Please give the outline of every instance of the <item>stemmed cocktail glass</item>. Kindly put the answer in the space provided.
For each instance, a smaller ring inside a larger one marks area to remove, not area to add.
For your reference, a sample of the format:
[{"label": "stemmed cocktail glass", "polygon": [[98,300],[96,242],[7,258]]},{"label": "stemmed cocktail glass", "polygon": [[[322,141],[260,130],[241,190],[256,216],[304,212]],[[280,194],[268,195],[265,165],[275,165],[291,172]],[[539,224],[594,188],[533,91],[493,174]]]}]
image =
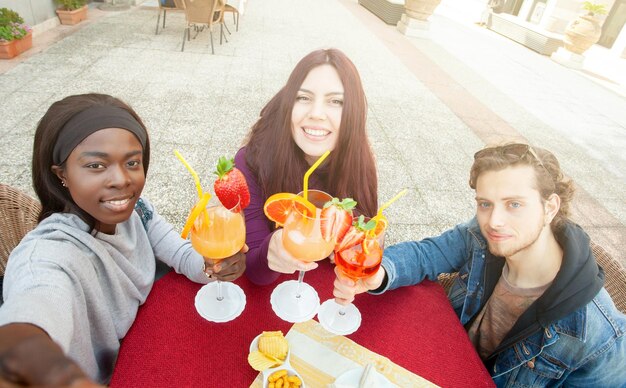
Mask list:
[{"label": "stemmed cocktail glass", "polygon": [[[245,243],[246,233],[241,198],[238,191],[236,197],[227,197],[230,208],[226,208],[217,196],[217,181],[214,185],[216,196],[212,198],[209,193],[203,191],[197,174],[180,153],[175,150],[175,155],[193,176],[198,194],[198,201],[192,209],[180,236],[185,239],[190,235],[192,246],[202,256],[213,261],[213,265],[217,265],[222,260],[232,256],[241,251]],[[207,284],[198,291],[195,298],[195,305],[198,312],[205,319],[215,322],[227,322],[239,316],[245,307],[246,299],[243,290],[238,286],[230,282],[224,283],[218,280]],[[225,174],[232,170],[234,166],[232,163],[224,170]],[[218,172],[221,167],[222,159],[227,162],[226,158],[221,158],[218,167]],[[238,190],[242,189],[247,193],[247,186]]]},{"label": "stemmed cocktail glass", "polygon": [[[213,260],[214,264],[239,252],[245,243],[245,225],[243,213],[239,208],[239,202],[233,209],[227,209],[213,197],[202,212],[197,217],[190,231],[191,242],[195,250],[204,257]],[[218,322],[227,322],[239,316],[245,307],[246,301],[245,295],[241,288],[233,283],[217,280],[202,287],[196,295],[195,304],[200,315],[209,321]]]},{"label": "stemmed cocktail glass", "polygon": [[[343,275],[355,281],[368,278],[374,275],[378,270],[381,264],[383,252],[385,228],[387,222],[381,222],[369,232],[364,232],[365,236],[362,242],[346,249],[335,252],[335,263]],[[357,307],[353,304],[343,305],[336,303],[334,299],[329,299],[322,304],[319,310],[318,317],[321,325],[330,332],[339,335],[347,335],[356,331],[359,327],[361,323],[361,315]],[[368,222],[369,218],[364,221]]]},{"label": "stemmed cocktail glass", "polygon": [[[399,198],[406,194],[407,188],[397,194],[379,208],[376,215],[371,219],[365,217],[361,215],[342,239],[338,243],[335,250],[335,263],[343,275],[355,281],[368,278],[376,274],[381,264],[384,246],[384,236],[388,223],[383,211]],[[347,335],[352,333],[360,327],[361,321],[361,315],[358,309],[352,303],[345,306],[336,303],[333,298],[324,302],[319,309],[318,319],[323,327],[330,332],[339,335]]]},{"label": "stemmed cocktail glass", "polygon": [[[334,247],[334,240],[327,241],[322,237],[320,224],[325,221],[320,216],[324,204],[332,199],[330,195],[322,191],[316,190],[307,190],[306,197],[315,207],[315,214],[297,202],[293,202],[283,227],[282,242],[285,249],[293,256],[302,261],[309,262],[321,260],[329,256]],[[291,322],[302,322],[313,318],[319,309],[319,297],[314,288],[303,282],[305,271],[299,271],[298,281],[290,280],[278,285],[271,295],[272,308],[281,319]],[[298,196],[305,196],[302,191]]]}]

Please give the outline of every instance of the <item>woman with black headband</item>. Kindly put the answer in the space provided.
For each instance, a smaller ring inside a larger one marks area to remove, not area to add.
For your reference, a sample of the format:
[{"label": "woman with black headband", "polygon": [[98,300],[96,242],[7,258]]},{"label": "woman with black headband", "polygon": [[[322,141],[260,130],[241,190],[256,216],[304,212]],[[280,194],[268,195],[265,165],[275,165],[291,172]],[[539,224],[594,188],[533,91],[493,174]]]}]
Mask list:
[{"label": "woman with black headband", "polygon": [[[150,159],[150,142],[145,126],[135,112],[120,100],[100,93],[71,96],[54,103],[40,121],[35,134],[32,169],[34,187],[42,205],[38,226],[24,238],[9,258],[4,281],[4,303],[0,308],[0,386],[28,385],[51,386],[90,386],[92,381],[106,384],[110,379],[121,341],[134,321],[138,308],[146,299],[155,279],[156,258],[195,282],[206,283],[204,259],[162,218],[145,198],[141,198]],[[215,277],[227,281],[237,279],[245,270],[245,256],[241,253],[221,262]]]}]

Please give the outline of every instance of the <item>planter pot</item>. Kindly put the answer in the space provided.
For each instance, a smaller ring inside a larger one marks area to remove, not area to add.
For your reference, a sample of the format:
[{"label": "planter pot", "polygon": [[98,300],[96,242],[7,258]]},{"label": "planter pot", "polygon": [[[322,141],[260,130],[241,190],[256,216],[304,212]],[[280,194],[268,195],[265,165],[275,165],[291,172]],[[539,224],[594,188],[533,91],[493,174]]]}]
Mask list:
[{"label": "planter pot", "polygon": [[433,13],[436,7],[440,4],[441,0],[405,0],[405,10],[408,17],[419,20],[423,21],[427,21],[428,17]]},{"label": "planter pot", "polygon": [[11,40],[13,41],[4,42],[0,42],[0,58],[3,59],[10,59],[18,55],[17,50],[15,46],[15,40]]},{"label": "planter pot", "polygon": [[74,25],[79,23],[82,21],[87,19],[87,11],[88,7],[86,5],[78,9],[69,11],[67,10],[57,9],[56,12],[60,20],[61,24],[66,25]]},{"label": "planter pot", "polygon": [[10,59],[18,55],[32,47],[32,33],[29,32],[26,36],[21,39],[14,40],[7,42],[0,42],[0,59]]},{"label": "planter pot", "polygon": [[565,31],[564,44],[565,48],[569,51],[579,55],[583,54],[586,50],[598,41],[601,35],[601,26],[599,20],[591,15],[581,15],[567,26]]},{"label": "planter pot", "polygon": [[15,44],[18,54],[18,55],[26,51],[32,47],[32,32],[29,32],[26,36],[21,39],[17,40],[15,40]]}]

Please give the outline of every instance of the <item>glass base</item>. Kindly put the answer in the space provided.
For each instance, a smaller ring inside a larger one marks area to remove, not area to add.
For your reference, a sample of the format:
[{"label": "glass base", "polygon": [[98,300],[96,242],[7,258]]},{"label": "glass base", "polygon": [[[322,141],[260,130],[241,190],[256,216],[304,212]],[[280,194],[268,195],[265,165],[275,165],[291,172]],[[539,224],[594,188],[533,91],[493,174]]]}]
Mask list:
[{"label": "glass base", "polygon": [[[348,335],[353,333],[360,327],[361,321],[361,315],[358,309],[352,304],[344,306],[340,305],[333,299],[329,299],[322,304],[319,310],[318,319],[323,328],[334,334],[341,335]],[[344,313],[341,315],[342,307]]]},{"label": "glass base", "polygon": [[230,321],[238,317],[244,309],[246,304],[246,298],[242,289],[235,284],[228,282],[221,282],[223,300],[217,300],[217,294],[218,286],[217,282],[212,282],[202,287],[195,296],[195,305],[196,309],[201,316],[208,321],[221,323]]},{"label": "glass base", "polygon": [[319,296],[313,287],[305,283],[301,283],[300,288],[300,296],[297,298],[298,285],[298,281],[291,280],[282,283],[277,286],[272,293],[270,302],[274,311],[279,318],[292,323],[297,323],[306,321],[312,319],[317,313],[320,303]]}]

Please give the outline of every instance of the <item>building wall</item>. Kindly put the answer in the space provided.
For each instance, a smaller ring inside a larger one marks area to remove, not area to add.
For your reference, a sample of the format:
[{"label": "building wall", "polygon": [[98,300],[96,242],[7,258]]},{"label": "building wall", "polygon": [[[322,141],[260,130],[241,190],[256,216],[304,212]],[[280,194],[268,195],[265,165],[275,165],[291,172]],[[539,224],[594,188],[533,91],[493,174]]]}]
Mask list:
[{"label": "building wall", "polygon": [[53,0],[0,0],[0,8],[8,8],[19,13],[27,25],[34,26],[44,22],[49,19],[57,17],[55,12],[56,6]]},{"label": "building wall", "polygon": [[[577,0],[548,0],[546,8],[539,24],[540,26],[548,31],[562,34],[570,21],[574,20],[576,17],[584,13],[581,2]],[[603,0],[597,2],[600,3],[605,4],[607,11],[610,10],[615,0]],[[603,23],[607,15],[597,15],[597,18]],[[531,0],[526,0],[524,4],[533,2]]]}]

